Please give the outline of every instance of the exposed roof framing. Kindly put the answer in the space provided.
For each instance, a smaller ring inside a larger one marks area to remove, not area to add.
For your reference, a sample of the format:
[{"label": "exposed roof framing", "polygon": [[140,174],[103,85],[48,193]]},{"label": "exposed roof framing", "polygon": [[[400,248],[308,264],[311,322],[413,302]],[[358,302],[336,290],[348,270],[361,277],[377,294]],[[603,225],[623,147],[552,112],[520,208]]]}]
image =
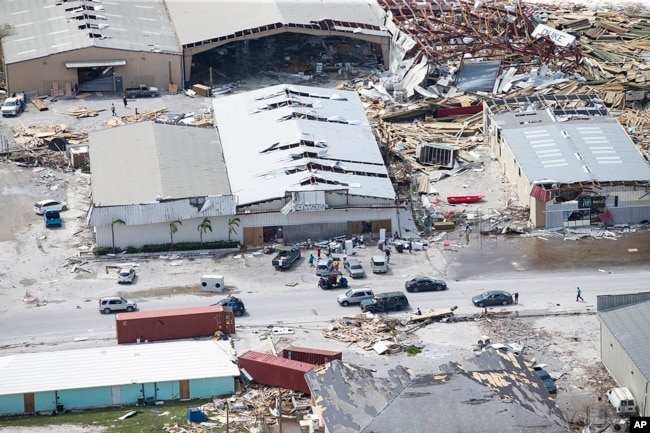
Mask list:
[{"label": "exposed roof framing", "polygon": [[392,14],[395,21],[402,31],[410,36],[417,43],[413,50],[425,55],[431,61],[441,63],[450,60],[460,61],[470,55],[474,57],[507,59],[511,63],[527,63],[537,58],[544,63],[553,64],[568,60],[576,67],[581,57],[578,49],[570,47],[558,47],[547,37],[537,38],[530,36],[536,26],[524,12],[524,5],[518,1],[514,7],[505,7],[501,1],[460,1],[450,2],[438,0],[378,0],[383,9]]}]

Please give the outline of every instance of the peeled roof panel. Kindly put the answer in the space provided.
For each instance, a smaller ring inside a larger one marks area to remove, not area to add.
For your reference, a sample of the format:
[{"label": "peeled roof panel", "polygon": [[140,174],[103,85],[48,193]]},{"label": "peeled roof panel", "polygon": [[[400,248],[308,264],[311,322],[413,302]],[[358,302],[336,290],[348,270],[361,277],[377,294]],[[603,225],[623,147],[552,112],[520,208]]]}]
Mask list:
[{"label": "peeled roof panel", "polygon": [[[350,193],[355,195],[394,199],[395,194],[373,133],[358,95],[354,92],[301,86],[279,85],[244,93],[227,96],[213,100],[214,115],[223,148],[232,190],[239,198],[240,205],[262,201],[284,196],[284,191],[314,188],[300,185],[301,181],[315,174],[338,185],[318,184],[317,189],[342,189],[338,184],[360,184],[360,188],[351,188]],[[297,118],[292,118],[293,107],[284,107],[256,112],[260,99],[268,95],[277,95],[288,90],[300,94],[299,99],[314,105],[312,116],[326,119],[337,115],[358,121],[355,125]],[[368,172],[376,175],[360,176],[321,170],[315,173],[306,171],[288,174],[285,169],[305,165],[304,158],[294,159],[296,153],[302,151],[299,146],[278,150],[273,150],[292,143],[299,144],[301,140],[324,143],[326,147],[311,147],[310,152],[327,149],[320,157],[324,165],[330,166],[334,162],[338,161],[357,172]],[[348,100],[335,100],[305,96],[301,94],[324,95],[333,95],[334,93]],[[376,173],[385,176],[377,178]]]}]

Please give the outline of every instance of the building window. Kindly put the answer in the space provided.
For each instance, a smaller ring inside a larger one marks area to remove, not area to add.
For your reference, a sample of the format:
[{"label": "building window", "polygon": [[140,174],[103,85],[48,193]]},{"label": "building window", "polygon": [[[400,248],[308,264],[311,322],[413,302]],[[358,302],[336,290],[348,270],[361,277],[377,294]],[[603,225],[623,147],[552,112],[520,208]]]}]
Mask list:
[{"label": "building window", "polygon": [[196,198],[191,198],[189,199],[190,205],[194,207],[199,210],[202,208],[205,203],[206,199],[206,197],[194,197]]}]

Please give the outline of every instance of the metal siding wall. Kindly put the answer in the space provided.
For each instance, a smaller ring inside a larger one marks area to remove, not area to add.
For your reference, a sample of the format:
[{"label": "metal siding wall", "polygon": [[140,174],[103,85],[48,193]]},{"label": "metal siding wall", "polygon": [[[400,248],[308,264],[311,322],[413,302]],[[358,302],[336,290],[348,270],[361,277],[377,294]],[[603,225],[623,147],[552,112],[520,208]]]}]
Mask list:
[{"label": "metal siding wall", "polygon": [[58,403],[63,404],[64,409],[75,409],[82,408],[103,407],[112,406],[112,387],[107,387],[85,388],[58,391]]},{"label": "metal siding wall", "polygon": [[50,412],[56,409],[56,402],[55,393],[52,391],[48,391],[44,392],[40,392],[34,393],[34,406],[36,412]]},{"label": "metal siding wall", "polygon": [[609,295],[601,295],[597,296],[597,311],[604,311],[613,308],[645,301],[650,300],[650,292],[639,292],[637,293]]},{"label": "metal siding wall", "polygon": [[156,396],[158,400],[177,400],[180,398],[179,381],[168,381],[166,382],[156,382],[157,392],[157,396]]},{"label": "metal siding wall", "polygon": [[7,65],[7,77],[11,92],[18,92],[35,90],[41,95],[49,95],[52,82],[57,81],[60,88],[65,88],[65,83],[69,82],[74,85],[77,81],[77,69],[69,69],[65,68],[65,62],[116,59],[126,59],[127,65],[115,68],[116,75],[122,76],[125,87],[131,87],[130,83],[139,84],[136,77],[151,77],[152,82],[145,82],[166,91],[168,84],[168,61],[172,62],[172,77],[175,83],[181,83],[181,55],[159,53],[126,51],[120,50],[92,47],[59,53],[47,57],[14,64]]},{"label": "metal siding wall", "polygon": [[0,395],[0,415],[8,415],[21,414],[25,412],[24,403],[24,399],[23,394],[15,394],[13,395]]},{"label": "metal siding wall", "polygon": [[619,207],[607,207],[612,216],[614,224],[637,224],[645,220],[650,222],[650,206],[620,207],[621,203],[619,200]]},{"label": "metal siding wall", "polygon": [[[115,244],[117,249],[124,249],[129,246],[136,247],[140,247],[147,244],[163,244],[170,243],[169,223],[160,223],[156,224],[133,226],[116,224],[114,227],[115,237]],[[199,242],[198,224],[202,222],[204,218],[196,218],[194,219],[182,221],[182,225],[177,226],[178,230],[174,235],[174,242]],[[203,241],[208,242],[228,239],[228,217],[209,217],[213,230],[203,234]],[[111,231],[111,227],[96,227],[96,245],[100,247],[112,248]],[[232,240],[240,241],[242,231],[238,228],[237,233],[231,236]],[[242,225],[240,222],[240,229]]]},{"label": "metal siding wall", "polygon": [[136,403],[138,398],[141,394],[142,389],[140,384],[130,384],[126,385],[121,385],[121,400],[123,404],[131,404]]},{"label": "metal siding wall", "polygon": [[305,241],[308,239],[315,241],[331,238],[347,234],[347,223],[321,223],[318,224],[283,226],[283,230],[284,242],[289,243],[293,243]]},{"label": "metal siding wall", "polygon": [[601,359],[603,364],[619,386],[629,388],[635,398],[643,417],[648,410],[648,406],[644,402],[642,407],[643,398],[646,397],[646,386],[647,380],[630,357],[627,354],[614,334],[601,321]]},{"label": "metal siding wall", "polygon": [[209,398],[215,396],[231,395],[235,392],[234,385],[234,381],[233,377],[215,377],[217,378],[194,379],[189,381],[190,383],[190,398]]}]

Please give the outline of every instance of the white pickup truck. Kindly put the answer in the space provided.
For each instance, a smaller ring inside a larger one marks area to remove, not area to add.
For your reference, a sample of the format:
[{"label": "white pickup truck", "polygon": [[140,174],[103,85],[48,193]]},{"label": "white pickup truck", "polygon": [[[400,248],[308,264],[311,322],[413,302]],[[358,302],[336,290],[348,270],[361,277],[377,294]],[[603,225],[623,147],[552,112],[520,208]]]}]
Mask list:
[{"label": "white pickup truck", "polygon": [[24,110],[24,97],[20,95],[15,95],[5,100],[1,108],[2,115],[3,117],[10,116],[17,116],[20,112]]}]

